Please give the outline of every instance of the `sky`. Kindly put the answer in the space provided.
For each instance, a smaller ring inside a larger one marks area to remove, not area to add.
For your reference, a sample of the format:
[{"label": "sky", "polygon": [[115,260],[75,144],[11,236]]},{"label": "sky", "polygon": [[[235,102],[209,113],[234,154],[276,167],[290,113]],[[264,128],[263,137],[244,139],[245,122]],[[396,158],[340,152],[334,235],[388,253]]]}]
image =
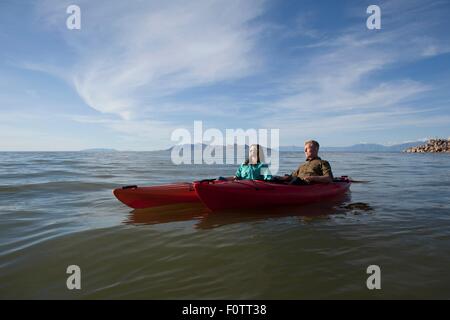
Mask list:
[{"label": "sky", "polygon": [[[435,137],[450,138],[450,1],[435,0],[351,1],[297,0],[293,1],[229,0],[170,1],[56,0],[20,1],[0,0],[0,151],[59,151],[101,148],[142,151],[164,149],[174,145],[170,135],[179,128],[193,132],[194,121],[202,121],[204,130],[215,127],[225,134],[225,129],[279,129],[280,145],[302,145],[306,139],[317,139],[322,146],[346,146],[358,143],[377,143],[389,145]],[[367,6],[377,4],[381,11],[381,30],[367,29]],[[81,14],[80,30],[67,28],[67,7],[73,4],[79,6]]]}]

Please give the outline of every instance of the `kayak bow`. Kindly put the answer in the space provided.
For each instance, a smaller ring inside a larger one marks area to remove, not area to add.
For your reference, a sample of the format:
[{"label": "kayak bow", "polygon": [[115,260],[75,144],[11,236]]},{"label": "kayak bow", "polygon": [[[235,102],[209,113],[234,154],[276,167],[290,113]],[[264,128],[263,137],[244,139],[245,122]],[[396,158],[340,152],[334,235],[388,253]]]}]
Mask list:
[{"label": "kayak bow", "polygon": [[162,206],[170,204],[200,202],[191,183],[176,183],[172,184],[144,187],[130,186],[114,189],[113,192],[116,198],[126,205],[132,208],[137,209]]}]

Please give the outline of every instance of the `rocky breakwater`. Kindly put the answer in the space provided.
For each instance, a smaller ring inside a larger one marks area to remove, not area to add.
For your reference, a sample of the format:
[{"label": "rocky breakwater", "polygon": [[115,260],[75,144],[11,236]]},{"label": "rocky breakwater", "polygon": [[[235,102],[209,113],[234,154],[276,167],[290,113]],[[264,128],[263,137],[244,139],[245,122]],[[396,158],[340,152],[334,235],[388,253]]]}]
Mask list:
[{"label": "rocky breakwater", "polygon": [[445,152],[450,153],[450,137],[447,141],[447,139],[430,139],[426,144],[414,147],[411,147],[405,150],[404,151],[404,152],[411,153],[440,153]]}]

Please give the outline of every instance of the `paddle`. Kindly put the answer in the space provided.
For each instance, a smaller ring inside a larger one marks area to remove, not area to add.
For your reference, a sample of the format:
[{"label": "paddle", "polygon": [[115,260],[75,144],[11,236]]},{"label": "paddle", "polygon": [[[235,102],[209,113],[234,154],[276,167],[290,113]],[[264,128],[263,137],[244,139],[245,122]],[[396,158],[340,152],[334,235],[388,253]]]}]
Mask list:
[{"label": "paddle", "polygon": [[369,183],[372,181],[362,180],[353,180],[351,177],[347,176],[343,176],[333,179],[333,182],[348,181],[352,183]]}]

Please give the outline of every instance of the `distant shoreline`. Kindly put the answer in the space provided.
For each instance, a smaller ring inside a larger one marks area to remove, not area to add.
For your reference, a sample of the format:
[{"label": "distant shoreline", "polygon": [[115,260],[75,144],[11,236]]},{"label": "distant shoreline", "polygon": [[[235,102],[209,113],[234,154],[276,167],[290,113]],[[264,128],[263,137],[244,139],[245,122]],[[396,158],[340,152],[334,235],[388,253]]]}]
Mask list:
[{"label": "distant shoreline", "polygon": [[[320,152],[332,152],[355,153],[400,153],[404,152],[421,153],[427,152],[427,147],[429,152],[436,152],[431,150],[443,150],[443,141],[447,142],[449,140],[441,139],[430,139],[424,146],[424,141],[419,141],[387,146],[379,144],[358,144],[342,147],[328,147],[326,146],[320,147]],[[118,150],[111,148],[94,148],[78,150],[58,150],[54,151],[48,150],[28,150],[16,151],[18,150],[0,151],[1,153],[10,152],[37,152],[46,153],[57,152],[61,153],[65,152],[88,153],[109,153],[132,152],[171,152],[175,145],[167,149],[151,150]],[[280,146],[278,149],[279,152],[303,152],[303,146],[297,146],[293,145],[291,146]],[[223,146],[224,151],[230,149],[237,147],[243,147],[240,145],[229,145],[227,146]],[[439,148],[430,147],[430,142],[434,143],[439,140]],[[193,151],[194,145],[183,145],[183,148],[191,148]],[[202,148],[205,148],[207,145],[203,143]],[[269,151],[270,153],[271,148],[263,148]],[[446,144],[446,146],[450,149],[450,144]],[[248,145],[244,145],[245,148],[248,148]]]},{"label": "distant shoreline", "polygon": [[411,147],[405,150],[404,151],[404,152],[409,153],[450,153],[450,139],[430,139],[424,144],[417,146]]}]

